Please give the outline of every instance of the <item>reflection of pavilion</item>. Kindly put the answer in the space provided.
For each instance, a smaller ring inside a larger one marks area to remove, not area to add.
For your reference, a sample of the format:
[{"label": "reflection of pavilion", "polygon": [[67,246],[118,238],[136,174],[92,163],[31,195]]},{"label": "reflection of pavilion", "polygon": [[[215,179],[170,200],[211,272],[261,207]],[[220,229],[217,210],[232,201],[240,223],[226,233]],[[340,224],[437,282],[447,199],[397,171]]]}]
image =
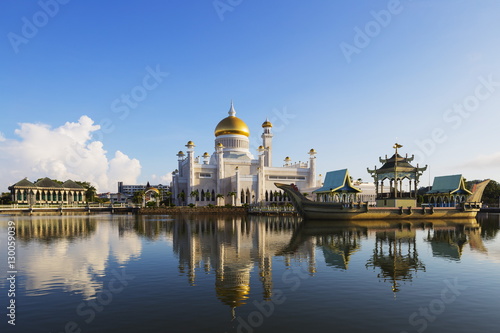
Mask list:
[{"label": "reflection of pavilion", "polygon": [[264,300],[270,300],[272,296],[272,258],[288,244],[292,232],[296,227],[298,223],[295,218],[268,219],[263,217],[257,221],[246,221],[245,218],[232,216],[204,220],[175,222],[172,229],[174,250],[179,256],[179,271],[186,274],[191,284],[195,285],[198,271],[202,269],[207,273],[214,269],[216,274],[215,286],[217,297],[225,304],[233,309],[244,304],[250,293],[250,277],[255,264],[257,264],[260,280],[262,284],[263,296]]},{"label": "reflection of pavilion", "polygon": [[466,243],[469,243],[470,247],[475,250],[481,252],[486,253],[487,251],[481,239],[481,229],[478,225],[477,227],[467,228],[452,228],[434,229],[432,233],[429,229],[426,240],[431,246],[434,257],[441,257],[452,260],[460,260],[462,254],[463,248]]},{"label": "reflection of pavilion", "polygon": [[360,249],[359,239],[363,234],[363,232],[359,230],[348,230],[342,230],[326,235],[318,237],[317,245],[322,247],[326,264],[340,269],[347,270],[349,261],[351,255]]},{"label": "reflection of pavilion", "polygon": [[390,280],[392,284],[393,293],[399,291],[399,286],[397,281],[402,280],[412,280],[412,271],[425,270],[425,267],[418,257],[415,238],[416,234],[415,230],[395,230],[391,231],[377,231],[375,235],[376,240],[375,247],[372,258],[367,262],[367,267],[378,267],[382,271],[377,275],[385,281]]},{"label": "reflection of pavilion", "polygon": [[92,219],[88,216],[84,217],[80,217],[68,215],[53,218],[49,216],[37,218],[34,217],[29,220],[21,220],[16,223],[17,230],[16,230],[18,238],[25,241],[31,241],[36,239],[50,242],[59,239],[67,239],[88,237],[96,231],[96,221]]}]

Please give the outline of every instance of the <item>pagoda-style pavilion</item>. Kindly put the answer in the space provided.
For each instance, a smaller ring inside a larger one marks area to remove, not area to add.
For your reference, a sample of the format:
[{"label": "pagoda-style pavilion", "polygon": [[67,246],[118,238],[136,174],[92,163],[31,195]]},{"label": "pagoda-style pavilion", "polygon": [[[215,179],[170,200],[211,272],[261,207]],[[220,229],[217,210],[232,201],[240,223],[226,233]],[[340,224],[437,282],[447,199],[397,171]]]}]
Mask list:
[{"label": "pagoda-style pavilion", "polygon": [[[384,163],[378,170],[376,166],[373,170],[366,168],[374,179],[376,191],[376,202],[378,207],[416,207],[416,202],[419,179],[423,172],[427,169],[427,165],[421,168],[419,166],[415,167],[409,163],[413,161],[414,156],[410,157],[407,154],[404,158],[398,154],[398,149],[403,146],[397,143],[393,146],[395,153],[391,158],[387,158],[387,154],[385,159],[379,158],[380,163]],[[389,186],[384,186],[385,181],[389,181]]]},{"label": "pagoda-style pavilion", "polygon": [[343,169],[341,170],[331,171],[326,174],[325,180],[322,187],[312,192],[317,195],[318,201],[327,202],[334,202],[351,203],[356,201],[356,196],[361,190],[353,186],[347,169]]}]

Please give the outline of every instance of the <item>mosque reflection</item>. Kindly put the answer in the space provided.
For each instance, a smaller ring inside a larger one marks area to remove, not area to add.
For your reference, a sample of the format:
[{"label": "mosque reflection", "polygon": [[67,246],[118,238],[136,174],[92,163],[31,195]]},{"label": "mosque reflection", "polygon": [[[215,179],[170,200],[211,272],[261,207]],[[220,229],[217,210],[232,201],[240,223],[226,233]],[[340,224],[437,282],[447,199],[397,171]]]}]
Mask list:
[{"label": "mosque reflection", "polygon": [[[426,267],[418,252],[418,246],[422,251],[427,244],[433,256],[446,260],[459,261],[466,245],[472,250],[479,253],[488,253],[483,241],[495,238],[500,227],[500,216],[482,217],[477,220],[406,222],[393,222],[375,221],[335,223],[309,221],[304,222],[295,217],[237,216],[200,217],[136,216],[71,216],[18,218],[17,223],[18,238],[25,242],[37,241],[51,245],[41,249],[40,256],[25,259],[26,271],[31,278],[31,285],[28,289],[48,290],[51,281],[64,277],[66,287],[70,290],[79,290],[88,299],[93,298],[102,287],[95,276],[104,274],[111,255],[121,265],[141,256],[143,245],[141,239],[155,242],[165,240],[172,244],[173,251],[178,259],[178,270],[190,285],[196,285],[202,275],[213,273],[216,297],[233,310],[247,302],[251,294],[267,301],[273,299],[273,271],[293,266],[292,263],[306,264],[308,275],[315,276],[320,260],[334,270],[348,270],[353,256],[375,272],[378,279],[387,285],[393,292],[398,292],[404,283],[413,280],[417,271],[425,271]],[[72,247],[62,246],[67,243],[73,243]]]},{"label": "mosque reflection", "polygon": [[[256,265],[260,282],[263,299],[268,300],[272,298],[273,285],[272,280],[273,257],[287,247],[293,232],[298,226],[300,222],[297,218],[283,218],[277,219],[261,218],[257,221],[240,217],[222,217],[220,218],[198,218],[194,220],[185,219],[177,220],[168,227],[172,237],[173,249],[179,259],[179,272],[187,277],[189,284],[195,285],[200,271],[204,273],[215,272],[215,289],[217,297],[225,304],[233,309],[244,304],[250,295],[251,275]],[[138,221],[138,229],[152,238],[155,232],[160,232],[158,227]],[[287,256],[297,258],[305,256],[313,258],[314,248],[308,244],[297,254]]]},{"label": "mosque reflection", "polygon": [[[485,251],[481,236],[481,229],[476,220],[410,222],[398,223],[374,221],[339,223],[332,224],[310,221],[304,222],[292,217],[252,217],[236,217],[174,220],[172,224],[158,224],[142,221],[137,223],[137,231],[154,239],[164,230],[171,235],[174,251],[179,259],[179,272],[187,277],[189,284],[195,285],[199,274],[215,272],[215,289],[217,297],[225,304],[234,309],[246,303],[250,295],[251,275],[258,274],[261,286],[257,289],[262,291],[262,299],[269,300],[273,297],[273,258],[282,256],[285,267],[293,261],[307,262],[307,269],[310,275],[315,275],[317,260],[324,260],[326,265],[337,270],[348,270],[350,258],[373,240],[373,251],[364,252],[370,254],[364,265],[377,272],[377,277],[388,284],[394,293],[401,289],[400,283],[413,280],[416,271],[425,271],[425,265],[419,257],[417,249],[417,230],[420,235],[425,235],[424,241],[430,244],[433,256],[451,260],[459,260],[465,244],[469,243],[472,249],[481,252]],[[318,251],[323,254],[323,259],[316,258]]]}]

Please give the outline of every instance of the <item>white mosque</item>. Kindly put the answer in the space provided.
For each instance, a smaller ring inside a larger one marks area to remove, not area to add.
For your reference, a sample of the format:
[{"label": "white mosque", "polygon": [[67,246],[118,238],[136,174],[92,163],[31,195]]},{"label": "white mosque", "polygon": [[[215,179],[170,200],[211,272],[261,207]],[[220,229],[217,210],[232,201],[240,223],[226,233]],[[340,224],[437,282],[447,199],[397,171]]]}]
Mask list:
[{"label": "white mosque", "polygon": [[313,148],[309,152],[309,162],[290,163],[290,157],[286,158],[283,167],[273,167],[272,162],[273,143],[272,123],[267,120],[262,124],[262,145],[257,148],[257,159],[251,154],[249,141],[250,131],[245,122],[236,116],[236,112],[232,103],[228,115],[218,123],[215,129],[215,152],[210,156],[207,151],[200,157],[195,157],[195,145],[191,140],[186,144],[187,152],[178,151],[178,169],[174,171],[171,186],[172,195],[176,205],[195,204],[201,206],[211,204],[223,205],[228,204],[236,205],[249,204],[268,204],[288,201],[284,193],[274,186],[274,182],[292,183],[296,184],[300,191],[309,193],[319,185],[316,179],[316,152]]}]

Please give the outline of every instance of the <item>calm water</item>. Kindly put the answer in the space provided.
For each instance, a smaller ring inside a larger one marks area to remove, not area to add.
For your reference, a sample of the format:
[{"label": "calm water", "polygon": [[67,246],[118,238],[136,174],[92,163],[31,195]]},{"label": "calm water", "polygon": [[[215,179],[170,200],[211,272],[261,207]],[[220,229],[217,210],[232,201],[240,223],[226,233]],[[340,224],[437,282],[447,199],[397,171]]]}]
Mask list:
[{"label": "calm water", "polygon": [[[331,226],[326,223],[303,223],[294,218],[221,217],[115,216],[111,215],[69,216],[0,217],[0,332],[399,332],[498,332],[500,325],[500,214],[489,214],[465,223],[439,221],[411,224],[395,224],[372,222]],[[8,325],[9,290],[12,286],[8,279],[7,239],[8,221],[15,222],[16,239],[15,326]]]}]

